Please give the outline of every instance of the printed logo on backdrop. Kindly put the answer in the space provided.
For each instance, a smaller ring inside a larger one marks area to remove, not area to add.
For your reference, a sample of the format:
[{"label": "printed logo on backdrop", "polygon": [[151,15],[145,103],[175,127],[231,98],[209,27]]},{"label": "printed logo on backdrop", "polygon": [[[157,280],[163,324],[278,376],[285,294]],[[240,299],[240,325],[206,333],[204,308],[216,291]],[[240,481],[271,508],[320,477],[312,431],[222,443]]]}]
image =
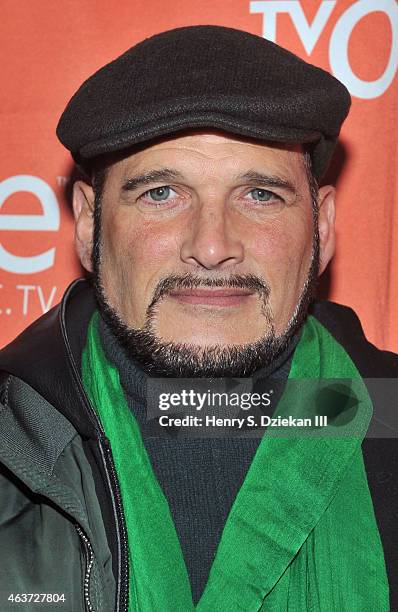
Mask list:
[{"label": "printed logo on backdrop", "polygon": [[[17,231],[58,231],[60,224],[60,214],[59,205],[55,193],[47,183],[39,177],[28,175],[18,175],[9,178],[0,183],[0,211],[5,201],[15,193],[26,192],[33,194],[40,202],[42,209],[42,214],[29,215],[25,214],[0,214],[0,230]],[[31,274],[43,271],[53,267],[55,256],[55,248],[50,249],[33,256],[22,256],[9,253],[0,242],[0,268],[8,272],[16,274]]]},{"label": "printed logo on backdrop", "polygon": [[[329,43],[329,60],[332,73],[346,85],[352,95],[364,99],[371,99],[376,98],[384,94],[392,84],[398,68],[398,6],[395,0],[358,0],[349,7],[338,19],[334,27]],[[392,37],[392,43],[388,61],[383,73],[380,77],[372,81],[366,81],[359,78],[352,69],[349,59],[348,50],[350,38],[354,27],[366,16],[375,12],[382,12],[387,16],[391,25]],[[308,55],[312,53],[337,4],[337,0],[324,0],[319,4],[319,8],[312,22],[308,21],[302,7],[302,3],[297,0],[283,1],[275,1],[264,0],[250,2],[250,12],[263,14],[263,37],[277,43],[277,27],[278,15],[284,13],[289,15]]]},{"label": "printed logo on backdrop", "polygon": [[[58,232],[60,227],[60,210],[57,198],[52,188],[42,179],[36,176],[28,175],[15,175],[0,182],[0,231],[15,232],[38,232]],[[14,291],[0,283],[1,297],[0,304],[0,315],[29,315],[32,307],[38,314],[47,312],[54,305],[57,287],[53,286],[46,289],[41,285],[26,284],[19,282],[14,287]],[[0,241],[0,269],[15,275],[29,275],[46,271],[54,266],[56,248],[44,249],[37,242],[37,253],[30,256],[12,253]],[[3,214],[1,210],[5,202],[16,193],[30,193],[36,197],[41,206],[41,214]],[[10,299],[17,308],[12,309],[9,304]]]}]

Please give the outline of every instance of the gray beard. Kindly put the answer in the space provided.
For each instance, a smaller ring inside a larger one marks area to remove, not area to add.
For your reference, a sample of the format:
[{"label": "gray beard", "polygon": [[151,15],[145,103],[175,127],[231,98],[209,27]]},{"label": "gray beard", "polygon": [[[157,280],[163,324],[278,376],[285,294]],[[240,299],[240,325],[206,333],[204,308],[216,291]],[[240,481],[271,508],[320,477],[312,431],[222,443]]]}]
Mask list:
[{"label": "gray beard", "polygon": [[[226,377],[248,377],[260,368],[267,367],[286,349],[290,341],[305,320],[309,306],[314,296],[317,284],[319,265],[319,236],[316,229],[313,239],[313,250],[309,272],[294,312],[283,334],[276,335],[272,312],[269,307],[270,286],[254,275],[237,275],[227,278],[201,278],[190,274],[165,276],[158,284],[153,298],[146,311],[146,322],[142,330],[128,326],[109,302],[101,280],[100,262],[101,249],[99,243],[94,251],[93,264],[93,281],[95,293],[101,315],[127,353],[128,357],[138,363],[141,369],[151,376],[183,378],[203,377],[207,378]],[[200,347],[191,344],[168,341],[162,341],[156,334],[154,322],[157,314],[157,306],[163,297],[177,288],[194,288],[199,287],[236,287],[258,291],[262,304],[262,312],[268,322],[268,331],[256,342],[240,345],[225,346],[215,345]]]}]

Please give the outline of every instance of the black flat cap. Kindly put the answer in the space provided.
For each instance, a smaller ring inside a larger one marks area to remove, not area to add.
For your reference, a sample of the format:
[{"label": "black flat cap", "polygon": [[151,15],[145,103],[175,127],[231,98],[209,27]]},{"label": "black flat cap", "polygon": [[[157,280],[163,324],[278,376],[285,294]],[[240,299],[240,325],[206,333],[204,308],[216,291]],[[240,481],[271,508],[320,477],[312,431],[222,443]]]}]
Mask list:
[{"label": "black flat cap", "polygon": [[133,145],[191,128],[214,128],[238,135],[269,141],[310,144],[314,175],[319,179],[324,174],[337,140],[341,125],[348,113],[351,99],[346,87],[327,72],[308,63],[270,41],[243,31],[217,26],[192,26],[167,31],[147,39],[133,47],[86,80],[69,102],[58,124],[57,135],[78,164],[85,165],[99,155],[125,149]]}]

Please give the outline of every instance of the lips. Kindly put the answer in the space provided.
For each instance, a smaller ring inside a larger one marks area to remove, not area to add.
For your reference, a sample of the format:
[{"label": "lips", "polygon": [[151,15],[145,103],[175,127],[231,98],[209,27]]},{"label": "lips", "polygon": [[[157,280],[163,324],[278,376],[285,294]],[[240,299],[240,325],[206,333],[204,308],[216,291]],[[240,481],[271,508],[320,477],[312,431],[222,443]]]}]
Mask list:
[{"label": "lips", "polygon": [[253,293],[252,291],[238,288],[197,289],[185,289],[177,290],[169,294],[171,298],[183,303],[195,305],[194,304],[224,307],[242,305]]}]

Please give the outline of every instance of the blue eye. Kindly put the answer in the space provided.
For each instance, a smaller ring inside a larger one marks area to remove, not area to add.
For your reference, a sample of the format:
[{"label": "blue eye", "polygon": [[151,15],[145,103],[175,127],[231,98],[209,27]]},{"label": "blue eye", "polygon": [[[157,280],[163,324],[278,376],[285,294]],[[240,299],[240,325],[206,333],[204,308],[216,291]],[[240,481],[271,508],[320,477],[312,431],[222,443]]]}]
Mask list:
[{"label": "blue eye", "polygon": [[278,199],[278,196],[277,196],[272,192],[265,189],[257,188],[254,189],[250,191],[250,193],[253,199],[263,202],[267,202],[273,199]]},{"label": "blue eye", "polygon": [[163,187],[159,187],[149,190],[147,193],[153,201],[163,201],[167,200],[170,195],[171,190],[172,191],[170,187],[166,186],[161,186]]}]

